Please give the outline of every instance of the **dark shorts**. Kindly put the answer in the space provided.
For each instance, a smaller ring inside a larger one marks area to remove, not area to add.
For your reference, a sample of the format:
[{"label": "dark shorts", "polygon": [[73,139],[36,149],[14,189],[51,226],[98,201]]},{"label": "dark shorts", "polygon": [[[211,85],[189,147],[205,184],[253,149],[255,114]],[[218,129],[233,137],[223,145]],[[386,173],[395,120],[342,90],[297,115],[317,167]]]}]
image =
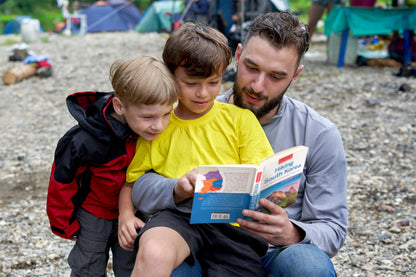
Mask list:
[{"label": "dark shorts", "polygon": [[137,250],[140,235],[150,228],[157,227],[167,227],[176,231],[184,238],[191,250],[191,254],[185,261],[192,266],[196,258],[199,261],[204,272],[204,276],[240,276],[244,271],[244,276],[253,276],[257,277],[266,275],[261,259],[267,252],[268,244],[262,239],[238,227],[228,224],[189,224],[190,215],[176,211],[168,210],[163,210],[148,218],[146,223],[139,233],[134,244]]}]

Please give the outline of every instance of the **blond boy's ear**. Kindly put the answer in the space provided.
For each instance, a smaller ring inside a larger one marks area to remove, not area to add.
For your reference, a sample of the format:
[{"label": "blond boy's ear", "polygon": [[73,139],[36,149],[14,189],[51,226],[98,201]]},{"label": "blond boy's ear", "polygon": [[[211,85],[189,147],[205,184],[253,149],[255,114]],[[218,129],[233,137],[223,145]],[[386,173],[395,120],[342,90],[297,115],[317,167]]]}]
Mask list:
[{"label": "blond boy's ear", "polygon": [[114,110],[118,115],[122,115],[124,114],[124,110],[125,108],[121,100],[121,99],[116,96],[112,99]]}]

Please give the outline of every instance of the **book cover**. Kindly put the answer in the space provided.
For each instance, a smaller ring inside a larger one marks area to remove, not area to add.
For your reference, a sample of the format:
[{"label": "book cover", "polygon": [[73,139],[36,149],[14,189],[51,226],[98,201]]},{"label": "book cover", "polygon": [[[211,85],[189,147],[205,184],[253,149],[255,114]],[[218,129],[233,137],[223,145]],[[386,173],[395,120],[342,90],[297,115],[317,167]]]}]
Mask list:
[{"label": "book cover", "polygon": [[190,224],[205,223],[225,223],[236,222],[236,218],[245,218],[240,212],[244,209],[249,209],[261,211],[266,213],[269,211],[258,205],[259,198],[265,198],[275,203],[281,207],[285,208],[294,203],[296,199],[299,186],[301,179],[308,148],[304,146],[296,146],[275,154],[262,161],[259,166],[253,165],[202,165],[198,167],[198,173],[195,190]]}]

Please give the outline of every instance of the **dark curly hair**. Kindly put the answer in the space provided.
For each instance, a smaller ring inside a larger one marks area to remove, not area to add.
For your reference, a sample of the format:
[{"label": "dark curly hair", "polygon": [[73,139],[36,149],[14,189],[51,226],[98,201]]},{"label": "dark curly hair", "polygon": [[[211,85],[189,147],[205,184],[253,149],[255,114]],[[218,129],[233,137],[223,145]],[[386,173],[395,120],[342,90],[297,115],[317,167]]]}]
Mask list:
[{"label": "dark curly hair", "polygon": [[308,50],[310,45],[309,26],[299,21],[298,16],[289,12],[276,12],[274,13],[268,13],[257,16],[250,24],[248,28],[248,33],[243,45],[243,46],[254,36],[258,36],[270,42],[270,44],[277,48],[290,47],[295,47],[298,54],[298,65],[302,57]]}]

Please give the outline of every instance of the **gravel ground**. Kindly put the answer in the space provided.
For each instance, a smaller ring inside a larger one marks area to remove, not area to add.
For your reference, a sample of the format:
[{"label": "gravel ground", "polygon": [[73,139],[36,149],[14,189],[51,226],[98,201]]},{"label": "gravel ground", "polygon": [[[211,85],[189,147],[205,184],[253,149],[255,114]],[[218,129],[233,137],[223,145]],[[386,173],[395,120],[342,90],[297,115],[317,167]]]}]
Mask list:
[{"label": "gravel ground", "polygon": [[[326,63],[325,42],[314,40],[309,54],[304,60],[305,68],[300,78],[288,92],[290,96],[302,100],[336,123],[342,135],[348,163],[349,177],[348,203],[349,207],[349,230],[346,242],[339,254],[333,259],[338,276],[416,276],[416,214],[416,173],[414,169],[416,162],[416,79],[397,77],[398,68],[380,68],[348,66],[341,68]],[[39,55],[48,54],[54,70],[53,76],[48,78],[31,77],[12,85],[0,84],[0,244],[0,276],[70,276],[66,259],[73,243],[51,234],[45,210],[45,200],[51,163],[57,141],[74,123],[66,108],[65,98],[69,93],[85,90],[111,91],[108,75],[109,65],[118,58],[141,53],[160,56],[165,38],[162,34],[140,34],[133,32],[120,33],[102,33],[68,37],[57,35],[45,36],[41,41],[29,44],[29,49]],[[8,61],[10,42],[21,42],[21,37],[13,36],[0,36],[0,73],[23,64],[21,62],[13,63]]]}]

